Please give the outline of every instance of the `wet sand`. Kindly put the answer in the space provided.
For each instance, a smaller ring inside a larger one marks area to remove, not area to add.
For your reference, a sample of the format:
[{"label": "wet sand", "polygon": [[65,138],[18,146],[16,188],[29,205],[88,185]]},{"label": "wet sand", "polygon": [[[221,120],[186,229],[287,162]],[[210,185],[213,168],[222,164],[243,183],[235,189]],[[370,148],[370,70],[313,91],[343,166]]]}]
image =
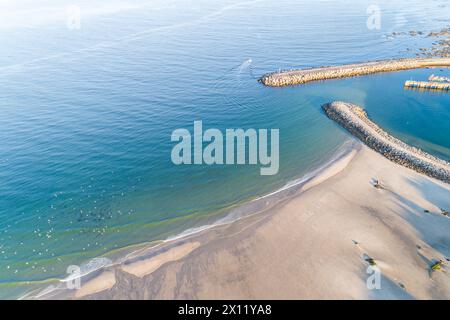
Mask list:
[{"label": "wet sand", "polygon": [[419,149],[409,145],[398,139],[390,135],[369,119],[365,111],[362,107],[349,103],[336,101],[322,106],[327,116],[341,125],[356,137],[357,137],[364,143],[390,160],[421,173],[422,173],[450,184],[450,163],[444,160],[433,156]]},{"label": "wet sand", "polygon": [[[52,298],[111,299],[413,299],[450,299],[450,279],[447,262],[442,271],[430,271],[430,266],[436,261],[450,256],[450,218],[442,214],[441,208],[450,208],[450,185],[426,176],[392,162],[362,144],[356,150],[304,186],[298,193],[268,211],[199,233],[190,237],[167,243],[155,252],[133,258],[106,270],[114,274],[114,280],[108,275],[108,288],[98,280],[96,286],[85,282],[79,291],[73,290]],[[372,258],[381,272],[381,289],[370,290],[367,286],[368,257]]]}]

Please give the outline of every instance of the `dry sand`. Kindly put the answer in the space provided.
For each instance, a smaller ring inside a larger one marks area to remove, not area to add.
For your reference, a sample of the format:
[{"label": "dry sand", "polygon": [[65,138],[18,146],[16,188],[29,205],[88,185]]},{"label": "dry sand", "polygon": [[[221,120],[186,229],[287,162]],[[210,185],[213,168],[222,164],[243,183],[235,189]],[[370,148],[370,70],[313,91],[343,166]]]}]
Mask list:
[{"label": "dry sand", "polygon": [[[411,299],[450,299],[450,276],[445,265],[443,271],[430,272],[430,266],[435,260],[450,257],[450,218],[441,214],[440,208],[450,208],[450,185],[425,176],[391,162],[363,145],[353,158],[348,157],[309,184],[309,188],[277,205],[269,211],[200,233],[194,236],[171,243],[156,256],[143,258],[110,268],[110,272],[115,273],[114,282],[107,278],[103,291],[99,292],[99,286],[85,284],[75,296],[90,299]],[[381,289],[369,290],[366,284],[368,263],[364,259],[368,256],[373,258],[381,272]],[[378,179],[383,189],[373,187],[373,179]]]}]

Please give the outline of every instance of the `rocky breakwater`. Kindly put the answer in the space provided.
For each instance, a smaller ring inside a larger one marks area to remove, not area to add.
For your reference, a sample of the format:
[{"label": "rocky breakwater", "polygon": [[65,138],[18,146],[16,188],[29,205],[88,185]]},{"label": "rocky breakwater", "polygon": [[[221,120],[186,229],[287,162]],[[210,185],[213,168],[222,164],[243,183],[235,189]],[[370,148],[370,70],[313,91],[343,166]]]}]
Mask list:
[{"label": "rocky breakwater", "polygon": [[277,87],[302,84],[315,81],[344,78],[372,74],[385,72],[389,72],[422,68],[443,67],[450,67],[450,58],[411,58],[409,59],[388,60],[336,66],[284,71],[267,74],[262,76],[259,81],[266,86]]},{"label": "rocky breakwater", "polygon": [[450,184],[450,163],[446,161],[433,156],[417,148],[411,146],[388,134],[369,119],[364,109],[359,106],[353,104],[342,102],[334,102],[321,106],[328,117],[338,123],[368,146],[392,161],[421,173],[422,173]]}]

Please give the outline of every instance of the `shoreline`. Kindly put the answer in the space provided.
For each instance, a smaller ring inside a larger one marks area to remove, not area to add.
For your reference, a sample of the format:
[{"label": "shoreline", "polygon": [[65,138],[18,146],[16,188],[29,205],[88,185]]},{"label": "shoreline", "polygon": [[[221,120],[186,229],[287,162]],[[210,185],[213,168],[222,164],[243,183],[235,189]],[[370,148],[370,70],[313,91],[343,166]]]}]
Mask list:
[{"label": "shoreline", "polygon": [[[337,173],[344,168],[355,155],[361,147],[360,143],[351,138],[341,145],[335,152],[330,159],[304,175],[287,183],[274,191],[256,198],[247,200],[228,212],[225,216],[211,224],[203,225],[185,230],[168,238],[149,242],[139,243],[123,248],[117,249],[113,251],[123,251],[123,254],[116,257],[115,261],[109,260],[109,253],[92,259],[81,265],[83,266],[93,264],[92,262],[99,262],[99,267],[82,272],[81,278],[92,286],[92,281],[96,281],[103,278],[108,279],[109,284],[114,284],[108,271],[109,269],[117,267],[132,261],[155,255],[179,243],[183,243],[188,240],[208,232],[250,219],[272,209],[272,207],[321,183]],[[17,299],[60,299],[63,297],[68,298],[74,290],[65,290],[65,283],[73,279],[71,276],[57,280],[54,284],[31,290],[22,295]],[[264,203],[265,205],[262,209],[257,205],[253,207],[258,202]],[[86,294],[78,294],[77,295],[79,299]]]},{"label": "shoreline", "polygon": [[279,87],[304,84],[309,82],[352,77],[378,73],[399,71],[423,68],[444,67],[450,67],[450,58],[403,58],[405,59],[373,61],[335,66],[323,67],[275,72],[263,75],[259,80],[263,85],[271,87]]},{"label": "shoreline", "polygon": [[[450,186],[392,162],[360,143],[354,151],[305,184],[296,193],[263,212],[203,231],[161,246],[158,250],[144,253],[116,265],[106,268],[83,284],[82,288],[76,291],[65,291],[46,298],[63,299],[202,299],[207,297],[211,299],[375,299],[380,298],[413,299],[450,298],[449,273],[428,271],[432,262],[450,255],[450,243],[447,230],[450,225],[450,219],[438,213],[439,208],[449,206]],[[367,255],[375,260],[382,273],[382,290],[369,290],[366,286]],[[375,188],[370,181],[376,177],[383,185],[382,189]]]},{"label": "shoreline", "polygon": [[366,113],[362,107],[349,103],[337,101],[321,106],[328,117],[335,121],[368,146],[390,160],[394,162],[447,183],[450,183],[450,164],[446,161],[431,155],[417,148],[413,147],[390,135],[369,119]]}]

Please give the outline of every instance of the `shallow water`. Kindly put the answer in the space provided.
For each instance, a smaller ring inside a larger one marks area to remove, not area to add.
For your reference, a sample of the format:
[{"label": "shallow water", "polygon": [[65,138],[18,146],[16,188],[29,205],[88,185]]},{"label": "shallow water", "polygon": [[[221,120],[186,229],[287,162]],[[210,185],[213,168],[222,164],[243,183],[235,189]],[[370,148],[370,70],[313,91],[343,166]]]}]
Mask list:
[{"label": "shallow water", "polygon": [[[194,7],[183,1],[158,1],[147,4],[137,1],[90,4],[81,1],[81,30],[68,30],[65,23],[65,2],[46,1],[41,6],[23,1],[39,13],[28,19],[7,19],[0,23],[1,52],[0,59],[0,105],[3,111],[0,121],[0,297],[15,297],[28,288],[26,282],[65,277],[67,265],[80,263],[128,245],[167,238],[187,229],[216,221],[236,206],[278,189],[318,167],[329,159],[348,138],[347,133],[325,117],[320,108],[323,103],[338,99],[363,105],[373,120],[390,133],[442,158],[450,160],[450,95],[446,93],[407,91],[403,89],[403,81],[427,79],[431,70],[418,70],[309,84],[301,87],[265,88],[256,81],[259,75],[279,69],[327,65],[414,55],[419,47],[428,46],[434,40],[423,36],[391,39],[385,36],[393,31],[437,30],[449,23],[447,1],[420,2],[408,1],[407,10],[401,2],[381,2],[382,30],[368,30],[366,26],[368,1],[314,1],[312,5],[294,1],[197,1]],[[280,128],[280,172],[274,176],[259,176],[259,166],[175,166],[170,162],[171,132],[179,127],[191,129],[194,120],[202,120],[204,128]],[[437,74],[450,75],[450,70],[432,70]]]}]

